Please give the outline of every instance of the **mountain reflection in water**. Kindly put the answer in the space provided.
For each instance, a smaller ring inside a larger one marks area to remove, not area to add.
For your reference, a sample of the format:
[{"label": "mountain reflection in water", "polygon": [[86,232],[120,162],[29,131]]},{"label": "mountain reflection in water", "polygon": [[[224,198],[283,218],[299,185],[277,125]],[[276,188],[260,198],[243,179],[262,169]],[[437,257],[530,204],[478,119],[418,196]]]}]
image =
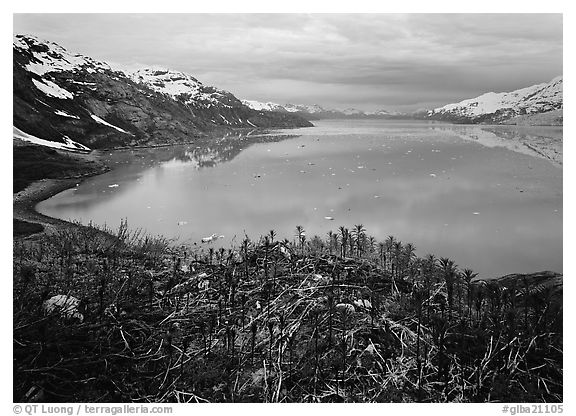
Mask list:
[{"label": "mountain reflection in water", "polygon": [[41,213],[65,219],[75,219],[115,227],[126,217],[131,228],[142,228],[153,234],[161,234],[204,247],[200,239],[213,234],[226,236],[210,245],[228,247],[247,235],[255,239],[273,229],[279,237],[293,239],[296,225],[304,226],[307,236],[323,235],[341,225],[349,228],[362,223],[370,234],[383,241],[389,234],[415,245],[419,255],[432,254],[453,258],[461,267],[469,267],[483,275],[517,273],[546,269],[562,272],[562,138],[557,129],[516,129],[511,126],[459,126],[437,123],[323,120],[316,122],[317,127],[256,135],[218,137],[209,144],[126,151],[106,155],[115,170],[93,178],[40,204]]}]

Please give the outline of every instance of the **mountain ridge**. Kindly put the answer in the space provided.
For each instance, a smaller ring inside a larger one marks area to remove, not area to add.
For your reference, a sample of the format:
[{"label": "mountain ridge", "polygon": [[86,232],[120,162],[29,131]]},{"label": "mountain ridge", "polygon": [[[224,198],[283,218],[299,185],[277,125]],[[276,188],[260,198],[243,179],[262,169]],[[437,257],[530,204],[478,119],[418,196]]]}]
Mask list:
[{"label": "mountain ridge", "polygon": [[[288,113],[294,113],[311,120],[327,118],[346,118],[357,119],[368,118],[385,119],[417,119],[447,121],[456,123],[475,124],[488,123],[531,124],[532,120],[536,120],[536,124],[552,124],[556,125],[562,123],[563,98],[563,77],[559,76],[550,81],[508,92],[488,92],[474,98],[466,99],[456,103],[452,103],[433,109],[422,109],[410,112],[387,111],[389,110],[367,111],[350,108],[343,110],[325,108],[319,105],[286,104],[282,105],[274,102],[260,102],[252,100],[243,100],[243,104],[260,111]],[[548,116],[537,116],[544,114]]]},{"label": "mountain ridge", "polygon": [[563,109],[563,76],[557,76],[549,82],[537,84],[527,87],[508,92],[489,92],[476,97],[445,105],[428,111],[427,117],[434,119],[459,122],[484,123],[490,122],[500,123],[519,116],[540,114]]},{"label": "mountain ridge", "polygon": [[72,53],[56,43],[25,35],[14,35],[13,40],[13,125],[19,132],[17,139],[45,145],[43,141],[54,142],[57,148],[72,142],[89,148],[101,148],[190,142],[218,131],[239,128],[284,128],[313,126],[310,122],[292,114],[263,113],[247,107],[231,93],[217,88],[205,85],[192,76],[178,71],[144,69],[131,73],[115,70],[108,64],[86,56]]},{"label": "mountain ridge", "polygon": [[243,99],[243,104],[253,109],[260,111],[287,113],[291,113],[296,114],[310,120],[329,118],[390,118],[403,114],[398,112],[391,112],[383,109],[378,111],[368,112],[354,108],[347,108],[343,110],[337,109],[326,108],[317,104],[308,105],[304,104],[280,104],[272,102],[262,102],[254,100]]}]

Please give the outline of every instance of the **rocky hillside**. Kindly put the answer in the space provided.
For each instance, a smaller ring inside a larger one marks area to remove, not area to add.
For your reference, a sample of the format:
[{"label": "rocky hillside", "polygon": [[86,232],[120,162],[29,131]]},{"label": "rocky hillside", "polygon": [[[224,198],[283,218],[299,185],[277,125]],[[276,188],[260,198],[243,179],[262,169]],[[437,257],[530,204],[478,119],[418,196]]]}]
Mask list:
[{"label": "rocky hillside", "polygon": [[524,119],[547,113],[552,111],[556,111],[554,119],[558,119],[557,111],[563,109],[563,77],[559,76],[548,82],[509,92],[503,92],[499,93],[489,92],[478,97],[447,105],[429,111],[427,117],[433,119],[464,123],[501,123],[517,117]]},{"label": "rocky hillside", "polygon": [[214,131],[238,128],[272,127],[277,128],[312,126],[309,122],[296,115],[257,111],[246,106],[231,93],[208,86],[186,74],[172,71],[144,69],[132,74],[116,71],[107,64],[88,57],[72,53],[57,44],[30,36],[18,35],[13,38],[13,123],[17,139],[60,148],[80,150],[84,147],[97,148],[132,145],[186,142]]}]

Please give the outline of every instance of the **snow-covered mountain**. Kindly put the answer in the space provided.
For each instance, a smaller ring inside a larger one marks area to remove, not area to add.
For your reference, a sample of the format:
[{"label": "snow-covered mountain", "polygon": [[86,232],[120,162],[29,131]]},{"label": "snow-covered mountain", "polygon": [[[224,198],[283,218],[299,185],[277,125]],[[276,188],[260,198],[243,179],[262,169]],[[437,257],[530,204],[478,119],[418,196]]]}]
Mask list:
[{"label": "snow-covered mountain", "polygon": [[285,107],[275,103],[269,102],[264,103],[262,102],[250,100],[242,100],[242,103],[252,109],[259,111],[267,111],[288,112],[292,112]]},{"label": "snow-covered mountain", "polygon": [[372,112],[367,112],[353,108],[348,108],[343,110],[333,109],[328,109],[318,105],[288,104],[283,105],[271,102],[262,102],[251,100],[242,100],[242,103],[255,110],[264,111],[286,113],[294,113],[311,120],[319,119],[340,118],[390,118],[402,115],[401,113],[393,112],[389,112],[385,110],[381,110]]},{"label": "snow-covered mountain", "polygon": [[549,82],[535,85],[510,92],[502,92],[498,93],[490,92],[475,98],[465,100],[458,103],[449,104],[429,111],[427,117],[451,121],[476,123],[481,122],[503,122],[513,117],[543,113],[563,109],[563,79],[561,75]]},{"label": "snow-covered mountain", "polygon": [[117,72],[107,64],[86,56],[72,53],[59,45],[30,36],[18,35],[13,37],[13,122],[15,139],[43,144],[54,143],[53,147],[78,149],[165,143],[189,142],[214,131],[243,127],[289,127],[312,126],[309,122],[296,115],[257,111],[246,106],[231,93],[203,84],[192,76],[180,72],[154,69],[143,69],[134,73]]},{"label": "snow-covered mountain", "polygon": [[209,108],[215,106],[221,106],[227,108],[239,107],[243,105],[240,101],[229,92],[205,85],[190,75],[181,72],[164,69],[151,69],[145,68],[132,73],[127,72],[126,75],[136,83],[143,84],[157,92],[167,95],[175,100],[191,106]]}]

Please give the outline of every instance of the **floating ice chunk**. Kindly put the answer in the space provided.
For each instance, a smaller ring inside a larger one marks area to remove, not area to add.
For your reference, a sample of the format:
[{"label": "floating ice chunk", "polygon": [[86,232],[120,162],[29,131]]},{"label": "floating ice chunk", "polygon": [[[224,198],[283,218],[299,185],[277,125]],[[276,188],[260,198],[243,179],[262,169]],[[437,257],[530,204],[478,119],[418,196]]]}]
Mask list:
[{"label": "floating ice chunk", "polygon": [[479,215],[479,212],[473,212],[473,215]]},{"label": "floating ice chunk", "polygon": [[436,177],[436,174],[431,173],[430,175],[429,173],[429,176],[434,177]]},{"label": "floating ice chunk", "polygon": [[215,241],[220,238],[224,238],[224,236],[222,235],[219,236],[215,234],[210,235],[212,236],[206,237],[205,237],[201,239],[202,243],[207,243]]}]

